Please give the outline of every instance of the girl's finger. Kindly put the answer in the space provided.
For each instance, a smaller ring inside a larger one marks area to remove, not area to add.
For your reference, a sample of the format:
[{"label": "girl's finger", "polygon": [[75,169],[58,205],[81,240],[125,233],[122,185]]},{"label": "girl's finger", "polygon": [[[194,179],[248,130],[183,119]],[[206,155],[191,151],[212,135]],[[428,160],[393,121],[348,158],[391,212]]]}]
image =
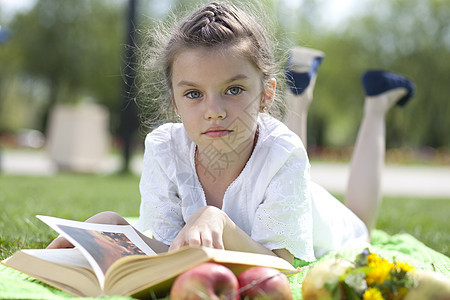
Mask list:
[{"label": "girl's finger", "polygon": [[201,245],[207,247],[211,248],[212,246],[213,248],[213,242],[210,234],[203,233],[201,236]]},{"label": "girl's finger", "polygon": [[212,234],[212,247],[218,249],[224,249],[223,241],[222,236],[220,233],[214,232]]},{"label": "girl's finger", "polygon": [[170,245],[168,250],[169,252],[172,251],[179,249],[183,244],[179,242],[176,240],[174,240],[171,245]]},{"label": "girl's finger", "polygon": [[199,246],[201,245],[201,241],[200,234],[199,232],[191,232],[193,233],[189,233],[187,237],[187,244],[190,246]]}]

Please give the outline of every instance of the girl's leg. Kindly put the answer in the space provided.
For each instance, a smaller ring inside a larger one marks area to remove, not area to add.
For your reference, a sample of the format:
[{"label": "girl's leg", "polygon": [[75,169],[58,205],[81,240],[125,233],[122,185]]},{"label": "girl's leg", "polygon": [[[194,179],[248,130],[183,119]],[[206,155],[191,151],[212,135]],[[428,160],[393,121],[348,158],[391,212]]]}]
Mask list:
[{"label": "girl's leg", "polygon": [[303,93],[299,95],[296,95],[290,92],[287,93],[286,98],[288,110],[287,111],[284,123],[288,126],[290,130],[297,134],[301,139],[305,147],[307,147],[307,117],[309,106],[312,101],[313,97],[313,92],[316,76],[314,75],[309,85]]},{"label": "girl's leg", "polygon": [[289,89],[286,94],[287,111],[284,123],[295,133],[300,137],[306,148],[307,144],[307,115],[310,104],[313,98],[313,92],[317,75],[317,70],[324,56],[323,52],[313,49],[301,47],[295,47],[290,51],[290,55],[286,70],[286,77]]},{"label": "girl's leg", "polygon": [[369,231],[374,227],[376,219],[378,208],[381,201],[381,180],[385,157],[385,115],[394,104],[403,105],[408,101],[413,94],[414,88],[413,84],[405,78],[399,76],[391,73],[376,71],[368,71],[363,78],[363,82],[366,92],[366,96],[362,121],[358,134],[353,155],[351,160],[350,171],[346,195],[346,204],[366,225]]}]

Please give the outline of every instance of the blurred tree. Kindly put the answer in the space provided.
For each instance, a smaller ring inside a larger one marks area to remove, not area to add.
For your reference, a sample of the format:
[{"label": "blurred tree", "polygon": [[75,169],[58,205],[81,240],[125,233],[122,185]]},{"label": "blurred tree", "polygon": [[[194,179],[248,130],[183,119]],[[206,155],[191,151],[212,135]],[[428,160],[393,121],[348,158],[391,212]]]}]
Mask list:
[{"label": "blurred tree", "polygon": [[[13,75],[17,73],[17,69],[18,69],[21,61],[20,56],[16,53],[20,51],[12,41],[14,37],[12,32],[4,26],[0,26],[0,33],[2,36],[0,44],[0,133],[9,129],[6,123],[11,120],[10,119],[7,114],[11,115],[12,112],[6,112],[7,104],[5,100],[8,94],[9,88],[13,83]],[[14,118],[18,118],[17,114]],[[0,21],[0,24],[4,23]]]},{"label": "blurred tree", "polygon": [[136,97],[135,83],[136,73],[136,66],[137,60],[135,51],[136,35],[136,27],[135,29],[136,20],[137,0],[129,0],[127,17],[126,46],[126,60],[124,68],[123,100],[120,118],[120,128],[119,132],[123,146],[123,156],[122,173],[127,173],[130,171],[129,166],[133,144],[133,139],[138,128],[137,109],[135,101]]},{"label": "blurred tree", "polygon": [[[448,100],[450,93],[449,77],[450,63],[450,0],[365,0],[358,7],[358,11],[335,28],[323,23],[335,13],[327,7],[331,2],[322,0],[306,1],[265,0],[260,2],[274,20],[268,20],[274,27],[275,39],[279,44],[279,53],[282,59],[288,46],[299,45],[320,49],[327,54],[321,67],[316,85],[315,96],[308,120],[310,145],[339,146],[353,145],[362,112],[363,94],[360,78],[365,69],[380,68],[403,74],[413,79],[417,86],[416,98],[403,109],[393,109],[388,116],[388,147],[407,146],[450,147],[450,104]],[[16,16],[10,25],[12,36],[10,42],[1,49],[2,68],[0,76],[13,73],[18,65],[23,67],[22,73],[31,74],[49,87],[50,105],[57,101],[76,101],[85,95],[94,97],[110,108],[114,125],[119,117],[121,88],[121,66],[120,51],[124,49],[125,15],[124,1],[88,0],[75,3],[69,0],[38,0],[36,6],[28,13]],[[173,0],[169,1],[143,1],[144,15],[161,18],[169,8],[175,12],[189,10],[198,3],[205,3],[209,0]],[[6,80],[0,79],[0,94],[5,84]],[[292,42],[285,42],[286,35]]]},{"label": "blurred tree", "polygon": [[346,33],[360,39],[367,58],[374,57],[367,66],[372,68],[379,67],[391,69],[413,79],[417,87],[416,99],[406,107],[406,113],[395,111],[388,118],[388,140],[393,147],[402,144],[407,144],[414,146],[450,147],[450,105],[449,101],[450,93],[449,76],[450,68],[450,5],[450,0],[371,0],[367,6],[372,8],[372,13],[354,22]]},{"label": "blurred tree", "polygon": [[[75,2],[68,0],[39,0],[29,12],[16,15],[10,24],[14,37],[11,43],[17,50],[16,56],[21,57],[21,72],[28,74],[45,82],[49,88],[49,97],[46,111],[57,102],[76,102],[85,97],[90,97],[107,106],[113,114],[113,121],[119,109],[118,100],[120,93],[120,53],[123,42],[124,25],[123,10],[120,3],[108,1],[85,1]],[[44,123],[40,129],[46,129]]]},{"label": "blurred tree", "polygon": [[353,144],[362,114],[363,90],[360,81],[361,74],[368,69],[384,69],[405,75],[415,82],[417,89],[416,98],[403,109],[394,109],[387,115],[387,147],[411,146],[416,147],[450,147],[450,104],[448,100],[450,93],[449,76],[450,66],[450,0],[367,0],[352,17],[344,21],[345,27],[336,28],[323,26],[320,20],[331,16],[323,16],[328,1],[304,1],[297,9],[287,12],[289,22],[284,24],[295,44],[320,49],[326,53],[326,57],[320,69],[315,92],[315,99],[312,103],[308,120],[311,145],[342,146]]}]

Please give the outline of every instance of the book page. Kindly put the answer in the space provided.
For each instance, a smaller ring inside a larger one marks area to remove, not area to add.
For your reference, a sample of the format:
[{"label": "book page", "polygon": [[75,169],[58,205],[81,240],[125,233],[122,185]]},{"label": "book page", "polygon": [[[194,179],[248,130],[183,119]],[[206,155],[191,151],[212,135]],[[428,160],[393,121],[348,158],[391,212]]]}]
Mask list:
[{"label": "book page", "polygon": [[1,263],[6,265],[48,284],[78,296],[97,296],[103,294],[96,276],[92,268],[83,255],[79,250],[73,248],[69,249],[26,249],[18,251]]},{"label": "book page", "polygon": [[99,224],[80,222],[45,216],[36,216],[41,220],[51,227],[70,241],[74,245],[78,247],[89,263],[97,276],[101,287],[103,288],[106,273],[108,269],[114,262],[123,257],[133,255],[157,255],[154,251],[141,239],[131,225],[115,225]]},{"label": "book page", "polygon": [[52,262],[63,264],[67,264],[88,269],[92,270],[92,268],[88,261],[80,251],[79,249],[75,248],[71,248],[67,249],[66,248],[62,249],[27,249],[21,250],[25,253],[39,258],[45,260]]}]

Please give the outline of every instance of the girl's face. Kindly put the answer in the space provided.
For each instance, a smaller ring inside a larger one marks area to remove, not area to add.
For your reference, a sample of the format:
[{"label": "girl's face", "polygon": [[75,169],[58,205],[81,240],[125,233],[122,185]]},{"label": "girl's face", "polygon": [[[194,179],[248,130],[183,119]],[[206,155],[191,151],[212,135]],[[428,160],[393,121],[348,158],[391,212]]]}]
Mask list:
[{"label": "girl's face", "polygon": [[263,106],[270,107],[275,90],[275,78],[270,86],[263,87],[261,73],[249,60],[230,49],[218,50],[202,48],[184,50],[175,57],[172,67],[172,84],[175,109],[180,116],[188,135],[197,145],[199,151],[227,153],[233,151],[244,151],[253,146],[257,123],[257,117]]}]

